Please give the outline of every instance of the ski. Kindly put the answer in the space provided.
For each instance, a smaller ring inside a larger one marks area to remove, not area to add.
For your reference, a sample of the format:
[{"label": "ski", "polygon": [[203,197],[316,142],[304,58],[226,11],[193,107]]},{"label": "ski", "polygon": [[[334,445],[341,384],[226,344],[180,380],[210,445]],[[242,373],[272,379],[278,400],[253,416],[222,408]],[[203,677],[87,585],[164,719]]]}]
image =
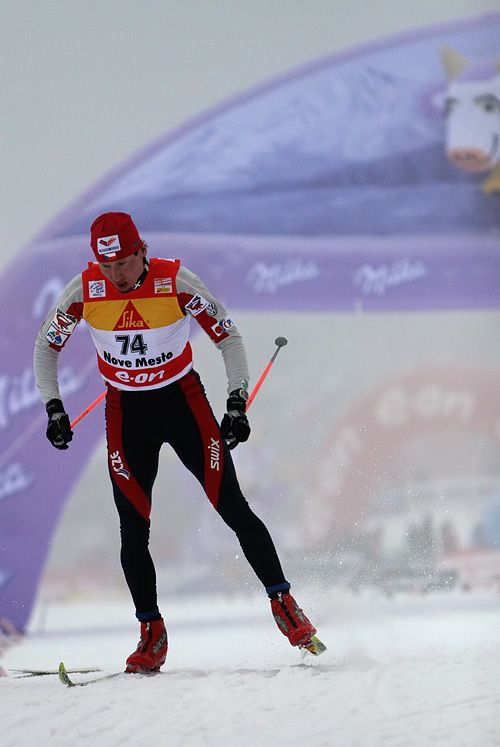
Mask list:
[{"label": "ski", "polygon": [[[83,670],[66,670],[64,663],[60,662],[57,672],[60,682],[68,687],[80,687],[115,678],[123,674],[123,672],[117,672],[86,680],[82,682],[75,682],[69,677],[69,673],[79,673]],[[99,671],[103,670],[98,669],[96,670],[84,670],[84,672]]]},{"label": "ski", "polygon": [[[76,670],[66,670],[64,663],[60,662],[59,668],[57,672],[60,682],[68,687],[81,687],[120,677],[123,675],[128,675],[132,674],[135,676],[152,677],[163,673],[157,671],[148,671],[126,672],[124,671],[107,674],[80,682],[76,682],[68,676],[69,674]],[[98,672],[103,670],[94,670]]]},{"label": "ski", "polygon": [[[61,660],[58,670],[10,670],[21,672],[26,676],[40,676],[46,674],[57,674],[61,683],[68,687],[81,687],[107,680],[116,678],[127,672],[116,672],[86,680],[82,682],[74,682],[69,675],[77,673],[85,674],[95,672],[99,672],[103,670],[90,668],[82,669],[67,669]],[[320,655],[327,650],[326,646],[316,635],[312,635],[309,639],[299,644],[299,648],[305,652],[306,651],[315,656]],[[162,673],[160,672],[136,672],[135,674],[141,674],[149,677]]]},{"label": "ski", "polygon": [[[17,675],[17,678],[30,677],[35,677],[51,675],[59,675],[59,669],[49,670],[51,669],[10,669],[9,671]],[[102,671],[98,668],[77,668],[66,670],[68,674],[79,673],[85,674],[88,673],[92,673]]]},{"label": "ski", "polygon": [[301,649],[303,649],[307,651],[313,655],[318,656],[328,649],[316,635],[312,635],[309,640],[299,645]]}]

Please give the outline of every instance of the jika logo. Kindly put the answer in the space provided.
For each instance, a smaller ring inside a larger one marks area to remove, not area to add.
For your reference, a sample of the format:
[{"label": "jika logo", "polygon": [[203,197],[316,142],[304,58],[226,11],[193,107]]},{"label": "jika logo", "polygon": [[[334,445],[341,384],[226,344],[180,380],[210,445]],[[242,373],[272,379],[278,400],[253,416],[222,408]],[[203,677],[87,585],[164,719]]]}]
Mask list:
[{"label": "jika logo", "polygon": [[115,473],[129,480],[130,474],[128,470],[124,468],[122,458],[120,454],[119,450],[118,450],[110,454],[110,459],[112,468]]},{"label": "jika logo", "polygon": [[208,447],[209,452],[210,456],[210,469],[214,469],[219,471],[220,465],[220,444],[218,440],[212,437],[210,437],[211,442]]},{"label": "jika logo", "polygon": [[122,313],[114,329],[115,330],[147,328],[147,325],[137,310],[131,302],[129,302]]}]

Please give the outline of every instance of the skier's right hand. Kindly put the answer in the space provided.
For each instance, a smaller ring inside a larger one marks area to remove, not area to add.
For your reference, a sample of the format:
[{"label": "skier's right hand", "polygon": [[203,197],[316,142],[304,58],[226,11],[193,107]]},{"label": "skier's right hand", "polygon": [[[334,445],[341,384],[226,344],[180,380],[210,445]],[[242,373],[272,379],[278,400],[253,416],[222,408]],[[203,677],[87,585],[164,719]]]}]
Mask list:
[{"label": "skier's right hand", "polygon": [[46,433],[48,439],[55,448],[62,450],[68,449],[68,443],[72,440],[73,434],[71,430],[69,418],[60,399],[53,399],[46,403],[46,409],[48,416],[48,423]]}]

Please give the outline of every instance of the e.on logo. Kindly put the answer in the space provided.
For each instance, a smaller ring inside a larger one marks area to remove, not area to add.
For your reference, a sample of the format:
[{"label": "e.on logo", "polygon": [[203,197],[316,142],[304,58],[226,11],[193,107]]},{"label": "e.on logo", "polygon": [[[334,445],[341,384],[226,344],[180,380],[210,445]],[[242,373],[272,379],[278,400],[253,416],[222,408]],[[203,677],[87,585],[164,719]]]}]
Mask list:
[{"label": "e.on logo", "polygon": [[430,381],[419,386],[411,387],[400,385],[388,387],[381,395],[375,404],[375,414],[378,421],[385,427],[393,427],[404,426],[412,422],[421,421],[467,422],[473,414],[476,401],[475,392],[465,389],[461,390],[451,386],[445,386],[438,382]]}]

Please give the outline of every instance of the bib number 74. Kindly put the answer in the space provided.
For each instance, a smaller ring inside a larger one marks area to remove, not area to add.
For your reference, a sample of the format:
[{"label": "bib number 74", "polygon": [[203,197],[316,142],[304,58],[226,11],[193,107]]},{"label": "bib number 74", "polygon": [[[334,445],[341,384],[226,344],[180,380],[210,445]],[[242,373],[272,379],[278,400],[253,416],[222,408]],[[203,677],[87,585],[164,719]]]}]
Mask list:
[{"label": "bib number 74", "polygon": [[132,336],[128,335],[115,335],[115,341],[121,344],[120,354],[126,356],[129,352],[143,355],[147,352],[148,347],[144,340],[142,333],[137,333]]}]

